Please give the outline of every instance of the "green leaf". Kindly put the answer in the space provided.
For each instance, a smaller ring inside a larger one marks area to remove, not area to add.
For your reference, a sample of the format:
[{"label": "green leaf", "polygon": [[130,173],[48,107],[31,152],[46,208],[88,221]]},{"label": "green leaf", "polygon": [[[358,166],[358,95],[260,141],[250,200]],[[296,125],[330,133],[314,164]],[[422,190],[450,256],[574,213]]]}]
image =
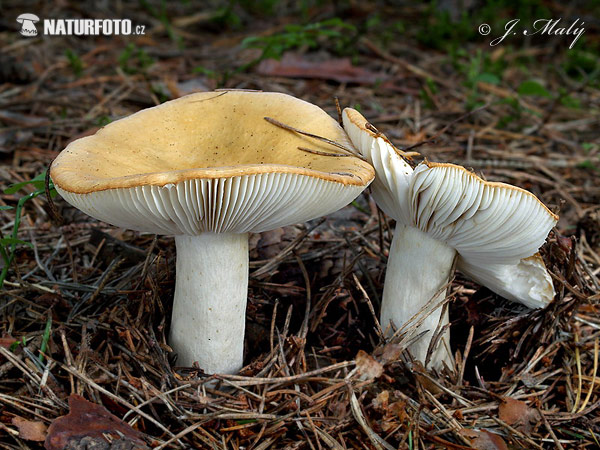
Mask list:
[{"label": "green leaf", "polygon": [[[21,341],[17,340],[11,344],[9,348],[10,351],[13,352],[18,348],[18,346],[22,344]],[[25,346],[25,337],[23,337],[23,346]]]},{"label": "green leaf", "polygon": [[577,165],[578,168],[586,169],[590,170],[594,170],[596,171],[600,170],[593,162],[588,159],[585,160],[580,162]]},{"label": "green leaf", "polygon": [[241,419],[243,420],[238,420],[236,421],[238,425],[243,425],[251,423],[255,423],[258,421],[255,419]]},{"label": "green leaf", "polygon": [[52,317],[51,313],[49,313],[42,339],[41,346],[40,344],[40,349],[39,362],[43,362],[44,357],[43,355],[47,350],[51,332],[52,321]]},{"label": "green leaf", "polygon": [[586,153],[589,153],[595,146],[593,143],[589,142],[585,142],[581,144],[582,147]]},{"label": "green leaf", "polygon": [[500,84],[500,78],[492,73],[485,72],[478,75],[477,76],[475,80],[477,82],[484,82],[490,84],[496,85]]},{"label": "green leaf", "polygon": [[519,87],[517,92],[521,95],[529,96],[552,97],[552,96],[541,84],[536,81],[532,80],[524,81]]},{"label": "green leaf", "polygon": [[74,73],[78,77],[80,77],[83,71],[84,67],[83,61],[81,59],[77,54],[70,49],[65,50],[65,54]]},{"label": "green leaf", "polygon": [[311,23],[306,25],[292,24],[285,25],[283,32],[267,36],[253,36],[245,38],[241,44],[242,48],[258,48],[262,50],[262,54],[250,64],[255,64],[264,59],[280,59],[285,52],[292,49],[301,47],[316,48],[322,45],[322,40],[326,40],[331,43],[335,43],[337,47],[349,45],[350,40],[356,32],[356,28],[352,25],[346,23],[338,17],[321,22]]},{"label": "green leaf", "polygon": [[28,242],[18,239],[10,237],[6,237],[8,238],[4,238],[0,239],[0,245],[6,246],[11,245],[19,245],[19,244],[28,246],[33,249],[33,245],[29,242]]},{"label": "green leaf", "polygon": [[96,124],[100,127],[103,127],[109,124],[112,120],[106,115],[102,115],[96,120]]},{"label": "green leaf", "polygon": [[193,69],[193,72],[202,74],[207,76],[211,78],[216,78],[217,74],[216,71],[206,68],[202,66],[198,66]]},{"label": "green leaf", "polygon": [[565,106],[566,107],[573,109],[581,109],[581,103],[579,99],[571,96],[566,96],[561,98],[561,104]]},{"label": "green leaf", "polygon": [[14,209],[14,207],[10,206],[6,206],[2,205],[4,206],[0,206],[0,211],[3,210],[7,210]]},{"label": "green leaf", "polygon": [[3,191],[6,194],[14,194],[25,186],[29,184],[33,184],[37,189],[45,189],[45,182],[46,170],[33,178],[31,180],[17,183],[11,185]]}]

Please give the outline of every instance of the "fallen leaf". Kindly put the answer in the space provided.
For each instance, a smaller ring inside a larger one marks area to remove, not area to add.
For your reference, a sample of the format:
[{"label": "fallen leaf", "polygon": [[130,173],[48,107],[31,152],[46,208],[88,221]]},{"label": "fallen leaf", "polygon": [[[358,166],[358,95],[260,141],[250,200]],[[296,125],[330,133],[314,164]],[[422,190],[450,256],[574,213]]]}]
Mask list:
[{"label": "fallen leaf", "polygon": [[0,346],[1,346],[7,349],[11,349],[9,348],[17,341],[15,338],[8,336],[3,336],[5,337],[0,337]]},{"label": "fallen leaf", "polygon": [[503,421],[525,434],[529,434],[534,426],[538,424],[541,419],[537,410],[528,406],[525,402],[508,397],[505,397],[499,407],[499,418]]},{"label": "fallen leaf", "polygon": [[427,371],[421,361],[415,360],[412,365],[412,372],[414,376],[418,379],[424,389],[435,395],[441,394],[443,391],[431,378],[427,376]]},{"label": "fallen leaf", "polygon": [[406,411],[406,404],[403,400],[393,401],[396,397],[396,393],[392,394],[387,390],[382,391],[373,399],[371,404],[376,411],[384,415],[376,422],[381,431],[387,433],[397,428],[399,424],[409,422],[410,418]]},{"label": "fallen leaf", "polygon": [[262,61],[257,67],[257,72],[264,75],[276,76],[294,78],[307,78],[331,80],[341,83],[373,84],[388,78],[386,74],[373,72],[361,67],[352,65],[350,58],[329,58],[318,61],[308,59],[306,56],[295,53],[289,52],[284,54],[281,60],[267,59]]},{"label": "fallen leaf", "polygon": [[88,401],[76,394],[72,394],[69,398],[69,413],[54,420],[48,429],[48,433],[44,445],[47,450],[61,450],[69,446],[77,448],[75,441],[80,441],[85,438],[101,439],[107,442],[104,435],[109,434],[115,438],[123,437],[135,444],[135,448],[147,448],[144,443],[142,434],[112,414],[104,407]]},{"label": "fallen leaf", "polygon": [[362,350],[359,350],[355,360],[356,362],[356,367],[361,380],[365,381],[374,379],[380,377],[383,373],[384,367],[378,362],[370,355]]},{"label": "fallen leaf", "polygon": [[385,390],[379,393],[372,401],[372,405],[377,409],[383,409],[383,410],[387,409],[389,402],[389,391]]},{"label": "fallen leaf", "polygon": [[508,446],[499,434],[492,433],[486,430],[464,429],[459,432],[460,434],[468,438],[471,442],[472,447],[478,450],[508,450]]},{"label": "fallen leaf", "polygon": [[398,345],[399,344],[388,343],[383,347],[382,354],[378,357],[383,364],[387,364],[399,360],[403,351],[407,347]]},{"label": "fallen leaf", "polygon": [[40,442],[46,439],[47,430],[47,426],[43,422],[39,421],[32,421],[16,416],[12,418],[12,424],[18,428],[19,432],[19,437],[26,440]]}]

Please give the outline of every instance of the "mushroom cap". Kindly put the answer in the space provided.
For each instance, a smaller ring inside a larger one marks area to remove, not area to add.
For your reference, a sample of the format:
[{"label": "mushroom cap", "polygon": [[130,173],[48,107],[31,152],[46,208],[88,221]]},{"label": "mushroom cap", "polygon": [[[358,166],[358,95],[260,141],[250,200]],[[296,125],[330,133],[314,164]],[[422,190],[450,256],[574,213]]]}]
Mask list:
[{"label": "mushroom cap", "polygon": [[347,108],[343,114],[344,126],[353,143],[376,170],[376,178],[371,187],[371,191],[377,203],[387,215],[406,225],[415,227],[455,249],[459,253],[458,269],[475,280],[509,299],[521,302],[531,307],[545,306],[554,296],[552,281],[537,251],[558,219],[535,195],[523,189],[503,183],[488,182],[458,165],[423,162],[413,170],[383,135],[375,133],[366,127],[367,120],[357,111]]},{"label": "mushroom cap", "polygon": [[352,142],[362,155],[375,169],[376,177],[371,186],[371,192],[378,206],[389,216],[405,224],[410,225],[410,215],[408,201],[408,191],[413,170],[403,157],[399,154],[384,134],[378,134],[366,127],[367,121],[359,112],[351,108],[345,108],[342,115],[344,127]]},{"label": "mushroom cap", "polygon": [[521,259],[515,264],[488,264],[482,265],[470,264],[460,256],[457,263],[457,269],[475,281],[507,299],[519,302],[533,309],[546,307],[553,299],[555,292],[551,277],[539,253],[532,256]]},{"label": "mushroom cap", "polygon": [[16,20],[17,22],[22,23],[27,20],[31,21],[35,23],[39,21],[39,17],[34,14],[29,13],[26,13],[19,15]]},{"label": "mushroom cap", "polygon": [[414,170],[409,189],[409,200],[413,225],[437,239],[456,249],[462,258],[471,264],[513,264],[534,254],[544,242],[549,232],[559,219],[535,195],[523,189],[507,184],[486,181],[462,167],[453,164],[424,162],[418,165]]},{"label": "mushroom cap", "polygon": [[370,165],[358,158],[330,156],[302,151],[298,146],[324,153],[341,153],[335,146],[274,125],[263,118],[270,117],[285,124],[337,142],[353,150],[346,134],[336,121],[318,107],[285,94],[243,91],[223,91],[192,94],[139,112],[105,126],[95,134],[72,142],[55,160],[51,168],[51,177],[60,194],[70,203],[93,217],[121,227],[164,234],[198,234],[204,232],[257,232],[307,220],[332,212],[352,201],[373,180],[374,172]]}]

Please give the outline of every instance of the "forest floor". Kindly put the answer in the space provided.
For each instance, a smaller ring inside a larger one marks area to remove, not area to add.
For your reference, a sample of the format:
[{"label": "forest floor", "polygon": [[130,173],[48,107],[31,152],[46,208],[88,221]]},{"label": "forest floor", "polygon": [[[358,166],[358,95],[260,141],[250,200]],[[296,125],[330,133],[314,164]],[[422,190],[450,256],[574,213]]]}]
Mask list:
[{"label": "forest floor", "polygon": [[[388,2],[304,2],[237,1],[200,7],[194,2],[125,2],[89,8],[78,2],[42,2],[27,12],[17,3],[4,4],[0,26],[0,193],[0,220],[3,286],[0,295],[0,447],[19,449],[54,448],[88,448],[110,440],[103,448],[308,448],[396,448],[563,449],[600,447],[600,375],[598,371],[600,328],[600,67],[599,10],[581,10],[554,2],[522,2],[518,12],[498,1],[494,9],[478,8],[457,15],[450,1],[447,12],[419,4],[395,6]],[[325,218],[251,236],[245,367],[239,375],[205,375],[198,368],[179,367],[167,341],[175,274],[174,239],[128,231],[92,219],[56,196],[52,208],[44,193],[44,171],[69,141],[93,133],[108,122],[188,93],[225,87],[284,92],[314,103],[336,117],[335,97],[344,106],[355,107],[400,149],[419,144],[417,160],[460,163],[486,179],[508,183],[530,190],[561,218],[540,251],[556,285],[556,298],[545,310],[531,310],[504,299],[457,273],[447,293],[455,365],[434,372],[413,361],[402,344],[381,342],[376,323],[394,221],[379,212],[367,189],[355,203]],[[15,17],[30,11],[43,18],[126,18],[145,27],[143,36],[22,37]],[[519,17],[522,28],[541,17],[585,21],[586,33],[569,49],[574,35],[512,36],[492,47],[489,41],[503,34],[506,21]],[[477,31],[482,23],[490,23],[493,33],[484,37]]]}]

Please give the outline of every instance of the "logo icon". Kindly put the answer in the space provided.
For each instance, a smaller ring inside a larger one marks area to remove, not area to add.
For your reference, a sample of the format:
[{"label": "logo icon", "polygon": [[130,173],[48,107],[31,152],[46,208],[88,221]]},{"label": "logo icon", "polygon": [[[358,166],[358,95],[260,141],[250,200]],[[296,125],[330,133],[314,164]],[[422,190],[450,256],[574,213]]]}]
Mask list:
[{"label": "logo icon", "polygon": [[37,36],[38,32],[34,24],[40,20],[39,17],[34,14],[29,13],[25,13],[18,16],[16,20],[21,26],[20,33],[24,36]]}]

